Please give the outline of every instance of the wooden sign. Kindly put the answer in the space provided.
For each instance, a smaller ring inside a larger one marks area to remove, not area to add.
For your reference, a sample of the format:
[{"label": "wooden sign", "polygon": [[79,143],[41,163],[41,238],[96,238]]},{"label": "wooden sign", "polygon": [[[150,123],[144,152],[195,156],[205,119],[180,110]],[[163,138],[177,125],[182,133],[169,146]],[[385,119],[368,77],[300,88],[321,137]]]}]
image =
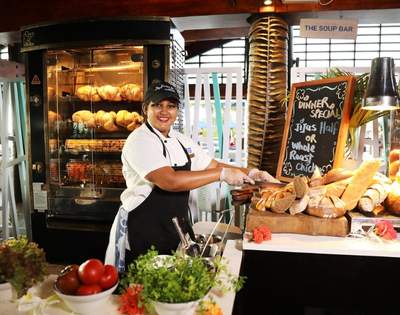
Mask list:
[{"label": "wooden sign", "polygon": [[293,84],[287,113],[284,133],[280,153],[277,172],[277,178],[284,181],[290,181],[293,177],[298,175],[311,176],[318,165],[323,174],[333,168],[340,167],[343,160],[349,122],[350,106],[354,91],[354,78],[350,76],[342,76],[337,78],[318,80]]}]

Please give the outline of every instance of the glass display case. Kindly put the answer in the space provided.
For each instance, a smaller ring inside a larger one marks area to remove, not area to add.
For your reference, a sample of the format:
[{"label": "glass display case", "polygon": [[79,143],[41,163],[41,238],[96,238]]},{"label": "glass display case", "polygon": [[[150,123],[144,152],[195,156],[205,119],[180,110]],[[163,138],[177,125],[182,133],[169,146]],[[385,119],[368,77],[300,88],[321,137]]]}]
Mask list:
[{"label": "glass display case", "polygon": [[[81,262],[89,258],[103,259],[108,242],[111,225],[120,205],[120,195],[126,185],[122,174],[121,151],[127,136],[142,123],[141,108],[144,93],[153,80],[166,80],[175,85],[183,98],[183,83],[184,39],[168,17],[140,17],[122,18],[81,20],[28,26],[21,30],[22,52],[26,54],[26,68],[27,106],[29,113],[28,129],[30,133],[28,148],[31,170],[29,179],[33,201],[30,211],[33,240],[45,250],[47,261],[64,264]],[[181,113],[177,122],[182,126]]]},{"label": "glass display case", "polygon": [[[127,135],[143,123],[143,118],[140,114],[144,83],[143,46],[119,46],[85,49],[51,50],[46,53],[47,75],[47,98],[48,107],[47,120],[48,150],[47,154],[48,176],[48,185],[49,215],[70,218],[79,215],[79,219],[100,220],[108,220],[114,217],[120,194],[125,186],[120,155]],[[101,210],[107,207],[114,203],[114,208]]]}]

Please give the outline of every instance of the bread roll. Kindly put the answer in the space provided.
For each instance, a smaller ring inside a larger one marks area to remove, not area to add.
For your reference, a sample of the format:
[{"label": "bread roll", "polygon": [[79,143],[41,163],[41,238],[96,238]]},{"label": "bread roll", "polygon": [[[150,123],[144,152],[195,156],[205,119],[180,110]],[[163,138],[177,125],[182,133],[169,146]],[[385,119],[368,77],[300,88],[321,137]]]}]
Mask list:
[{"label": "bread roll", "polygon": [[400,184],[396,181],[391,185],[391,189],[385,201],[385,206],[387,210],[391,213],[395,215],[400,216]]},{"label": "bread roll", "polygon": [[391,150],[389,154],[389,161],[390,163],[396,161],[400,160],[400,149],[393,149],[395,150]]},{"label": "bread roll", "polygon": [[395,180],[397,174],[400,169],[400,160],[394,160],[390,162],[389,167],[389,177],[391,180]]}]

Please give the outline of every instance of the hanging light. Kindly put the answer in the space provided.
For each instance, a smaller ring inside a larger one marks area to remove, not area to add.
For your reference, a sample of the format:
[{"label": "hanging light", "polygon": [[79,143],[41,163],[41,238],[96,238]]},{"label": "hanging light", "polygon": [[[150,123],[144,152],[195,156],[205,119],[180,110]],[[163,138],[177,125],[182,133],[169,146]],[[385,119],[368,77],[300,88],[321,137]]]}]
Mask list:
[{"label": "hanging light", "polygon": [[394,71],[395,67],[393,58],[387,57],[379,57],[372,60],[370,75],[367,89],[363,101],[363,109],[370,110],[393,110],[399,108],[399,97],[397,89]]},{"label": "hanging light", "polygon": [[268,6],[266,5],[272,5],[272,2],[274,1],[270,0],[264,0],[264,5]]}]

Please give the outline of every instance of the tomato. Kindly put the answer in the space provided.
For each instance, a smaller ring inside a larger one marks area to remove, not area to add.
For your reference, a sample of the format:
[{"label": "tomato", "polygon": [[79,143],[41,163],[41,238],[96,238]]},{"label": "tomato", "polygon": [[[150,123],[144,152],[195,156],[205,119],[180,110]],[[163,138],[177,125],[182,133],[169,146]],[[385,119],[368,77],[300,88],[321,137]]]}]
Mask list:
[{"label": "tomato", "polygon": [[89,259],[80,265],[78,271],[79,278],[83,284],[97,284],[104,272],[104,266],[102,262],[100,260],[96,259]]},{"label": "tomato", "polygon": [[79,266],[75,264],[76,265],[70,265],[64,268],[61,272],[56,281],[56,286],[60,291],[60,292],[65,294],[74,295],[76,291],[81,284],[79,280],[78,271]]},{"label": "tomato", "polygon": [[118,273],[116,268],[112,265],[105,265],[104,268],[104,272],[100,279],[98,283],[101,287],[103,290],[111,288],[114,284],[115,285],[118,280]]},{"label": "tomato", "polygon": [[97,284],[83,284],[77,289],[76,294],[79,295],[90,295],[98,293],[102,291],[101,287]]}]

